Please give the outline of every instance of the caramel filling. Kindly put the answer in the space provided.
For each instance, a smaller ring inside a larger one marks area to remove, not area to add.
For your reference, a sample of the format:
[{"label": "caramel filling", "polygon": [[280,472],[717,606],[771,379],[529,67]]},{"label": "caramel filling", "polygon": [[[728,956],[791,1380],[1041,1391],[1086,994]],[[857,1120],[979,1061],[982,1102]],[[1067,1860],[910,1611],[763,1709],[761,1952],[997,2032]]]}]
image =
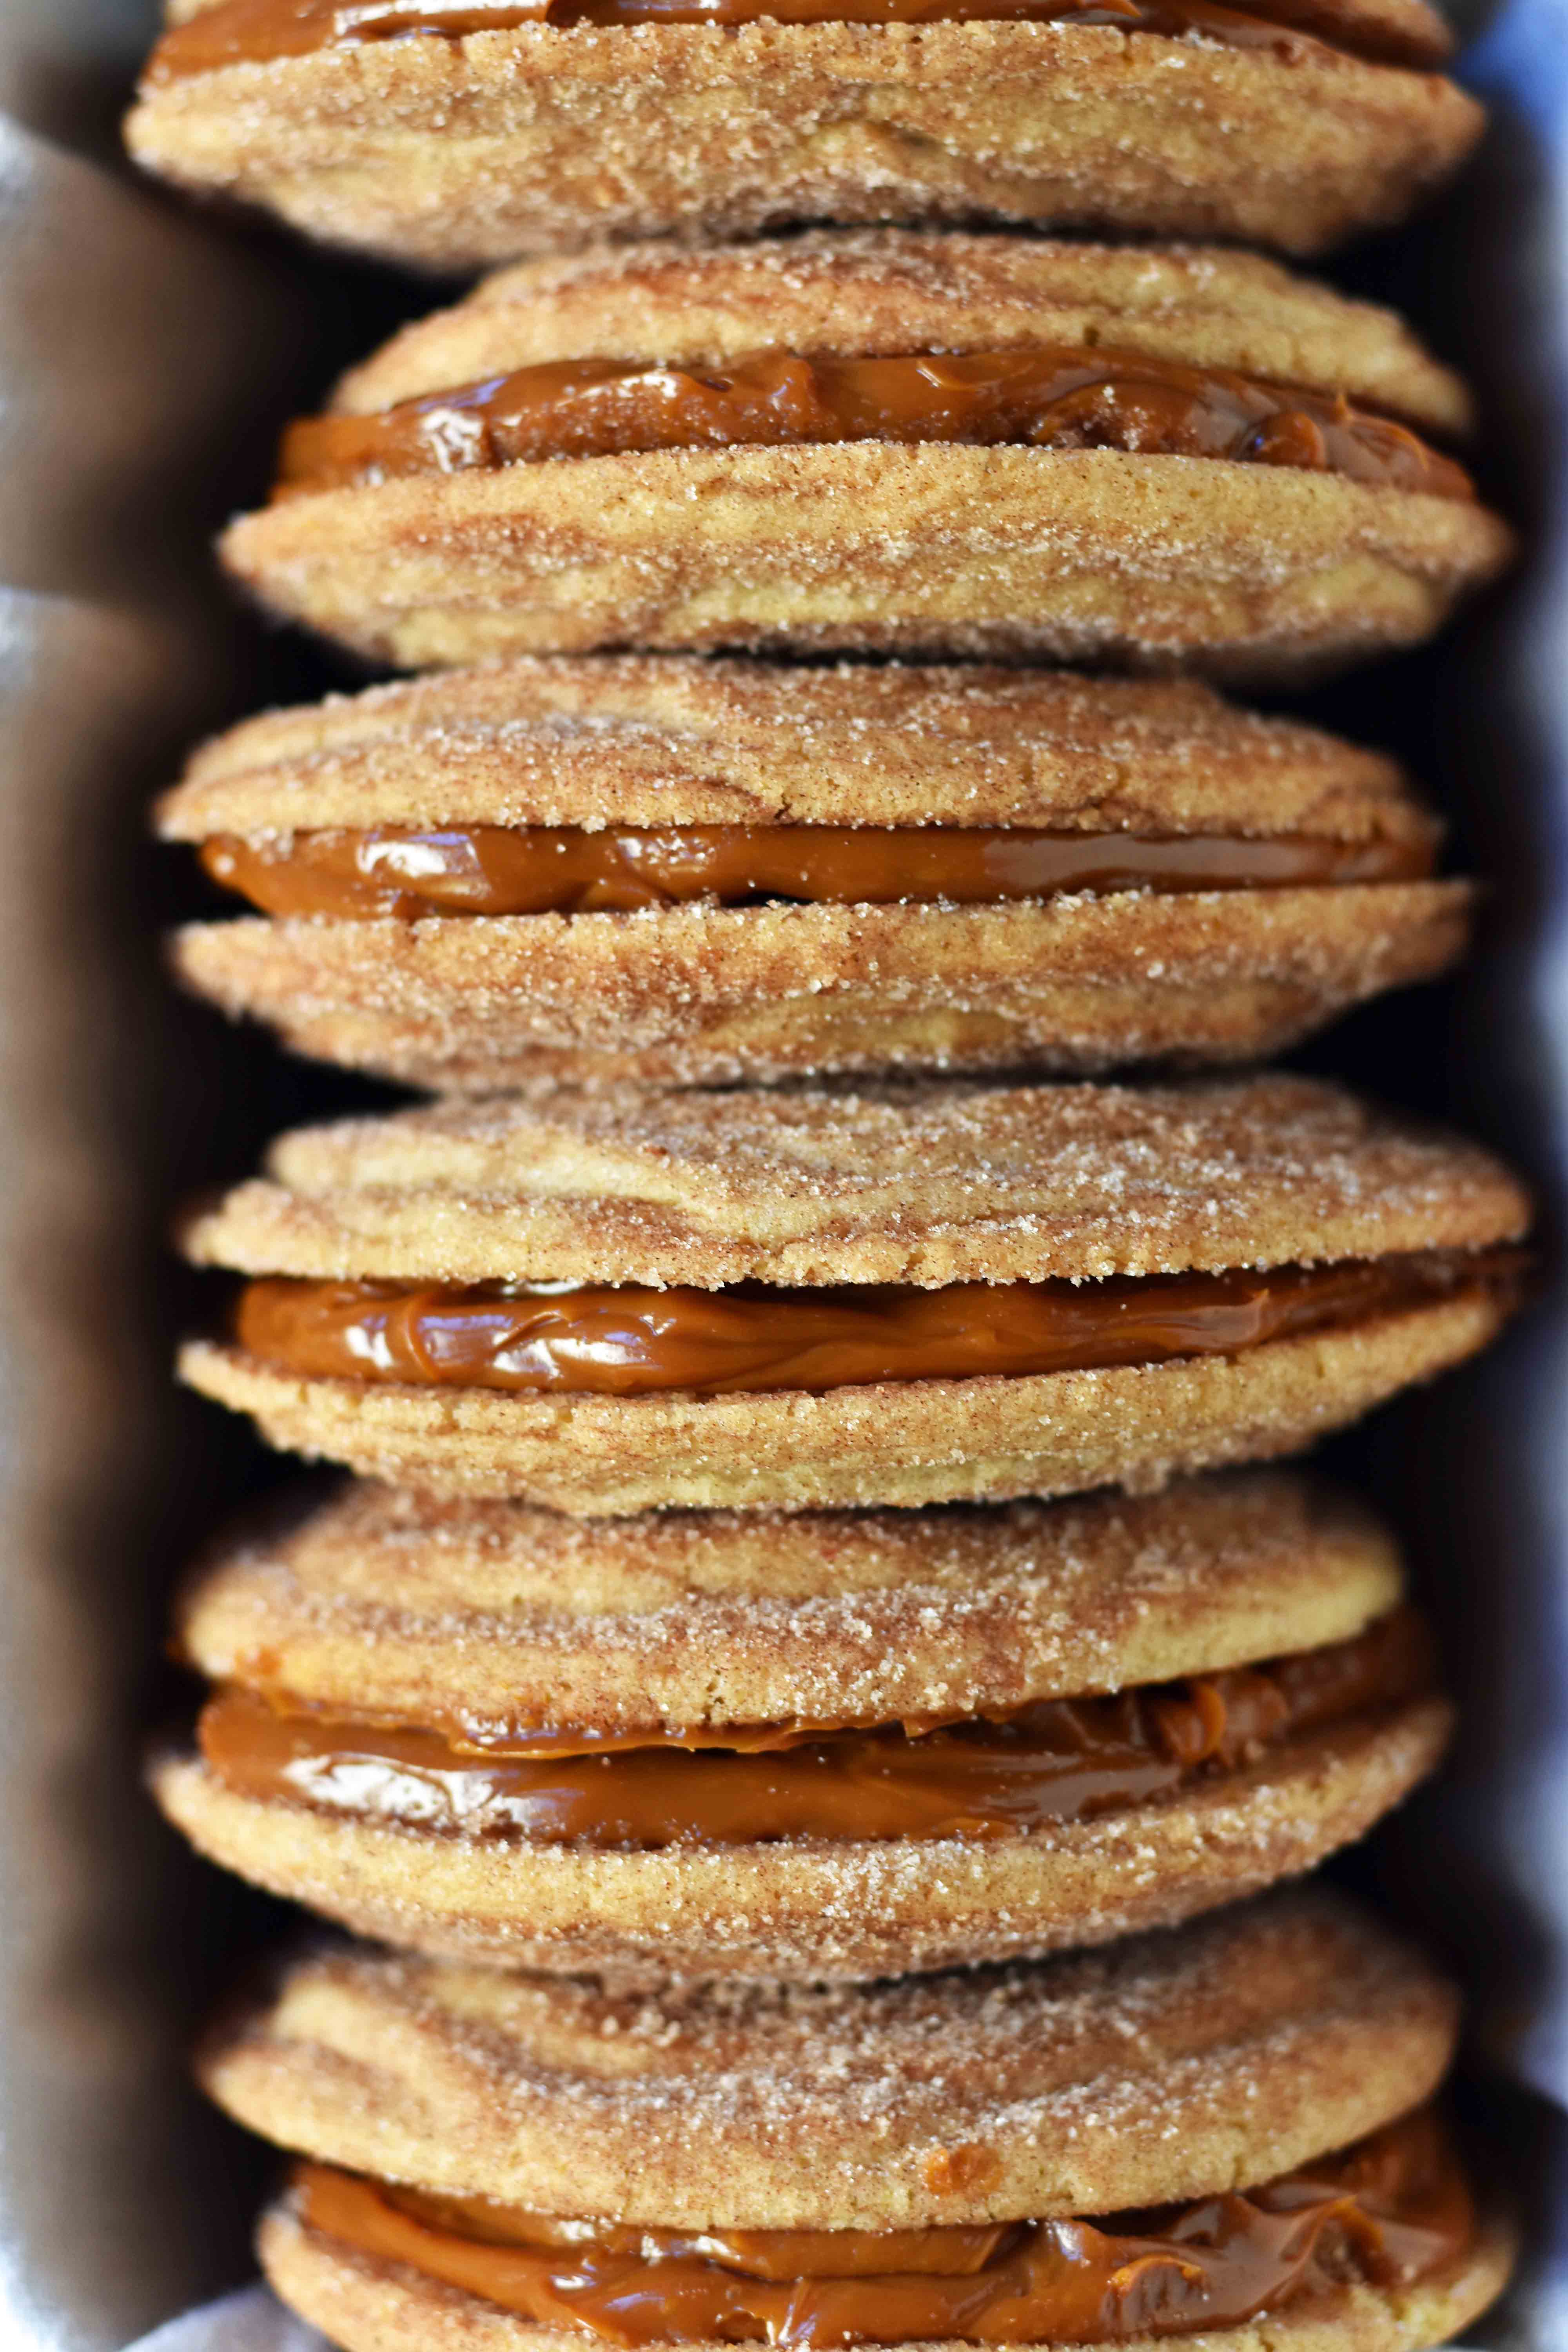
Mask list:
[{"label": "caramel filling", "polygon": [[476,33],[540,27],[691,25],[733,27],[758,21],[792,25],[921,25],[943,22],[1054,22],[1178,38],[1194,33],[1228,47],[1270,49],[1288,58],[1326,44],[1373,62],[1427,68],[1442,62],[1450,46],[1436,23],[1426,36],[1359,21],[1359,10],[1330,0],[1269,0],[1243,13],[1211,0],[223,0],[165,33],[153,53],[145,78],[153,87],[231,67],[416,36],[459,39]]},{"label": "caramel filling", "polygon": [[961,1284],[928,1291],[874,1285],[811,1289],[587,1287],[544,1291],[493,1283],[462,1288],[267,1277],[246,1284],[235,1307],[234,1337],[251,1355],[301,1377],[627,1396],[675,1390],[707,1395],[784,1390],[815,1392],[869,1383],[1052,1373],[1237,1352],[1266,1342],[1419,1307],[1485,1286],[1516,1290],[1524,1269],[1518,1251],[1419,1253],[1319,1265],[1093,1280]]},{"label": "caramel filling", "polygon": [[221,835],[202,845],[201,860],[211,876],[275,917],[371,918],[455,914],[497,917],[541,913],[627,912],[704,900],[732,907],[773,900],[834,904],[1003,903],[1076,891],[1164,893],[1360,884],[1426,878],[1435,867],[1436,837],[1350,842],[1310,838],[1138,837],[1118,833],[1057,834],[1022,829],[705,824],[598,830],[466,824],[426,831],[401,827],[302,832],[259,841]]},{"label": "caramel filling", "polygon": [[626,1849],[748,1844],[781,1840],[993,1839],[1168,1797],[1186,1783],[1253,1763],[1273,1746],[1352,1715],[1394,1706],[1434,1685],[1430,1638],[1415,1612],[1399,1608],[1358,1637],[1273,1662],[1101,1696],[1039,1701],[994,1719],[836,1729],[795,1725],[594,1733],[448,1724],[443,1729],[389,1727],[297,1710],[298,1703],[230,1685],[203,1709],[197,1738],[206,1766],[237,1794],[447,1834]]},{"label": "caramel filling", "polygon": [[1122,351],[1045,348],[868,358],[812,358],[770,350],[710,369],[579,360],[539,364],[366,415],[333,414],[297,421],[284,436],[275,498],[410,477],[490,469],[509,465],[683,448],[881,441],[909,444],[1023,445],[1054,451],[1092,449],[1218,458],[1337,474],[1374,486],[1468,500],[1475,495],[1466,472],[1405,425],[1333,396]]},{"label": "caramel filling", "polygon": [[441,2199],[367,2180],[313,2163],[294,2175],[295,2207],[305,2225],[366,2255],[398,2263],[545,2327],[566,2327],[618,2346],[756,2341],[809,2347],[952,2341],[1002,2345],[1094,2343],[1239,2326],[1261,2315],[1359,2283],[1404,2288],[1460,2261],[1475,2236],[1475,2206],[1448,2132],[1429,2105],[1352,2147],[1256,2189],[1108,2218],[1030,2221],[886,2231],[671,2231],[550,2218],[481,2199]]}]

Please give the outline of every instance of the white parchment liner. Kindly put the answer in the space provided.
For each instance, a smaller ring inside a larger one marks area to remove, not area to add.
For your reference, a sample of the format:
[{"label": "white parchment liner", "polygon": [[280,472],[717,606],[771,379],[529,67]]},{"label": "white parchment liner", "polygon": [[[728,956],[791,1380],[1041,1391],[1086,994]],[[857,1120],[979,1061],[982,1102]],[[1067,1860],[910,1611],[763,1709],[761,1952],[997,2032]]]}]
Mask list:
[{"label": "white parchment liner", "polygon": [[[104,2352],[223,2278],[214,2207],[203,2196],[216,2136],[183,2081],[190,2021],[176,1981],[184,1890],[137,1787],[138,1713],[155,1634],[146,1573],[160,1516],[185,1479],[168,1385],[159,1263],[168,1138],[180,1077],[150,909],[139,904],[143,805],[191,737],[233,709],[237,624],[203,570],[210,515],[192,489],[222,470],[234,433],[279,395],[279,365],[296,338],[291,308],[273,273],[122,173],[0,114],[0,2341],[9,2352]],[[148,34],[147,12],[2,0],[0,94],[39,120],[68,114],[88,137],[106,72]]]}]

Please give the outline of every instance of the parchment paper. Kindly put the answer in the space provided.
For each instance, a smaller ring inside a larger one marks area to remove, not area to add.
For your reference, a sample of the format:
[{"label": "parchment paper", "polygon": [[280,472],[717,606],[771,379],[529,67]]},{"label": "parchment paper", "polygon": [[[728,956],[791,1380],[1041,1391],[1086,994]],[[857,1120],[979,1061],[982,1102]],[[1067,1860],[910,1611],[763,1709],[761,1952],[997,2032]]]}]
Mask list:
[{"label": "parchment paper", "polygon": [[[189,1047],[158,970],[158,862],[144,844],[144,806],[194,734],[225,718],[249,691],[247,626],[216,590],[205,548],[235,452],[271,402],[303,321],[276,264],[221,237],[122,174],[0,115],[0,2340],[9,2352],[102,2352],[236,2274],[244,2238],[229,2158],[184,2081],[192,1989],[211,1929],[193,1908],[190,1876],[140,1795],[138,1762],[174,1524],[206,1474],[166,1381],[170,1318],[161,1252],[174,1164],[205,1116],[201,1039]],[[0,92],[43,96],[43,62],[104,15],[6,0],[0,9]]]},{"label": "parchment paper", "polygon": [[264,2287],[241,2292],[164,2326],[142,2340],[131,2352],[331,2352],[326,2339],[289,2315]]}]

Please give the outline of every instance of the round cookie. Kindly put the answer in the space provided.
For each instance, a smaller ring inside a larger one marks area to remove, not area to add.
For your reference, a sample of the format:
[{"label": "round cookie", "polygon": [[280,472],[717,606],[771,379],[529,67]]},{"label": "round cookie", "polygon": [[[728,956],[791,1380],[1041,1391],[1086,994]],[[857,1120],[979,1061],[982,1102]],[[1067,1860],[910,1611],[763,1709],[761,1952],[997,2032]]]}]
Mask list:
[{"label": "round cookie", "polygon": [[[529,1967],[691,1977],[869,1978],[1080,1946],[1189,1916],[1306,1869],[1364,1830],[1437,1760],[1450,1722],[1386,1535],[1358,1510],[1287,1477],[1253,1475],[1175,1487],[1158,1499],[868,1517],[671,1517],[585,1525],[514,1506],[455,1505],[358,1486],[302,1523],[250,1536],[219,1558],[187,1594],[177,1625],[183,1654],[216,1684],[196,1748],[159,1758],[153,1784],[165,1811],[210,1857],[346,1925],[405,1948]],[[805,1725],[841,1728],[760,1757],[747,1743]],[[542,1726],[552,1744],[538,1764],[516,1761]],[[1187,1746],[1219,1710],[1206,1757]]]},{"label": "round cookie", "polygon": [[[858,1513],[669,1513],[584,1522],[509,1501],[447,1501],[368,1483],[348,1482],[328,1501],[290,1501],[235,1533],[205,1561],[180,1601],[174,1633],[182,1655],[213,1680],[259,1683],[325,1712],[356,1710],[389,1721],[453,1721],[455,1694],[472,1722],[593,1725],[619,1732],[831,1720],[869,1724],[1012,1710],[1042,1696],[1112,1691],[1350,1639],[1400,1601],[1404,1578],[1387,1530],[1349,1496],[1288,1471],[1211,1475],[1149,1496]],[[468,1648],[457,1684],[453,1643]]]},{"label": "round cookie", "polygon": [[895,2229],[1152,2206],[1266,2179],[1377,2128],[1433,2095],[1452,2060],[1459,2011],[1455,1990],[1408,1947],[1335,1892],[1291,1889],[1183,1928],[1032,1965],[855,1987],[740,1986],[618,1990],[587,1979],[479,1969],[361,1948],[305,1957],[289,1967],[271,1999],[218,2028],[198,2063],[202,2084],[234,2118],[287,2148],[444,2194],[675,2228]]},{"label": "round cookie", "polygon": [[[201,845],[208,866],[271,916],[188,925],[174,946],[181,976],[230,1013],[265,1019],[296,1049],[435,1090],[489,1091],[565,1084],[712,1084],[910,1067],[1091,1070],[1141,1060],[1250,1060],[1282,1049],[1368,994],[1433,975],[1463,950],[1470,886],[1430,877],[1436,831],[1390,761],[1295,723],[1232,709],[1203,686],[980,669],[810,668],[655,656],[514,663],[433,677],[248,721],[201,750],[158,814],[163,837]],[[987,887],[970,868],[1002,861],[1022,829],[1064,862],[1059,884],[994,884],[990,903],[960,903],[920,858],[955,856],[951,891]],[[866,845],[885,899],[834,877]],[[732,900],[700,894],[725,864],[736,870]],[[803,881],[768,890],[765,871],[795,859]],[[821,859],[823,902],[804,899]]]},{"label": "round cookie", "polygon": [[229,1339],[190,1342],[181,1362],[193,1385],[257,1417],[271,1441],[430,1493],[509,1495],[587,1517],[662,1508],[896,1505],[1157,1486],[1177,1472],[1289,1452],[1486,1343],[1513,1304],[1529,1202],[1519,1184],[1485,1151],[1301,1077],[1268,1076],[1160,1087],[910,1085],[882,1089],[458,1102],[296,1133],[273,1147],[269,1172],[186,1223],[188,1255],[250,1276]]},{"label": "round cookie", "polygon": [[[225,2028],[205,2053],[203,2081],[229,2113],[287,2147],[423,2199],[479,2200],[480,2231],[504,2230],[507,2207],[541,2216],[609,2217],[644,2231],[906,2231],[1128,2212],[1221,2197],[1231,2218],[1258,2186],[1318,2166],[1368,2134],[1413,2132],[1450,2058],[1456,2022],[1454,1994],[1414,1954],[1338,1897],[1320,1889],[1264,1900],[1183,1930],[1036,1966],[847,1989],[746,1987],[646,1993],[356,1952],[297,1962],[267,2005]],[[582,2343],[567,2309],[547,2328],[328,2235],[289,2200],[263,2225],[262,2259],[285,2296],[353,2347],[409,2344],[420,2318],[433,2341],[529,2347]],[[1261,2326],[1203,2334],[1228,2352],[1267,2342],[1318,2352],[1346,2346],[1413,2352],[1458,2327],[1499,2290],[1510,2263],[1511,2232],[1485,2214],[1471,2221],[1460,2191],[1450,2243],[1428,2250],[1425,2274],[1373,2288],[1352,2261],[1269,2310]],[[642,2279],[657,2293],[658,2258],[644,2240]]]},{"label": "round cookie", "polygon": [[229,527],[224,559],[263,603],[376,659],[413,667],[458,666],[489,655],[725,647],[1087,661],[1260,679],[1304,678],[1422,639],[1507,559],[1510,534],[1418,436],[1463,428],[1468,395],[1391,314],[1302,281],[1260,257],[1215,248],[1139,250],[953,234],[863,230],[693,252],[649,246],[513,268],[404,332],[341,384],[330,415],[294,428],[274,503]]},{"label": "round cookie", "polygon": [[[154,51],[126,136],[138,161],[188,187],[263,205],[313,236],[436,269],[456,270],[605,239],[668,233],[740,235],[800,219],[991,218],[1037,225],[1233,237],[1304,253],[1405,214],[1458,163],[1480,131],[1481,110],[1439,72],[1451,43],[1438,17],[1419,0],[1348,0],[1308,35],[1285,29],[1265,1],[1241,45],[1191,26],[1179,9],[1127,10],[1131,25],[949,20],[921,6],[909,21],[791,22],[787,4],[723,22],[526,23],[442,35],[443,0],[418,8],[419,37],[329,42],[265,63],[245,61],[257,0],[171,0],[170,17],[192,26]],[[876,18],[863,0],[844,14]]]}]

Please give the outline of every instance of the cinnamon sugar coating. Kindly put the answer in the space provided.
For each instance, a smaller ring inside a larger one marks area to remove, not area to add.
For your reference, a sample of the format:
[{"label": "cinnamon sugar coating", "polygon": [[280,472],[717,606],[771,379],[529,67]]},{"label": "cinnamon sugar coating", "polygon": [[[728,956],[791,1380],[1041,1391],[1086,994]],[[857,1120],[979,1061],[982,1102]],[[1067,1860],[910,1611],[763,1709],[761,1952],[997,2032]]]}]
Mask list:
[{"label": "cinnamon sugar coating", "polygon": [[1437,1766],[1452,1725],[1447,1703],[1432,1696],[1280,1742],[1261,1761],[1189,1786],[1168,1798],[980,1843],[962,1839],[803,1840],[623,1852],[452,1835],[336,1816],[235,1792],[193,1755],[167,1754],[155,1762],[151,1786],[167,1815],[210,1860],[341,1925],[403,1949],[510,1968],[604,1971],[628,1984],[668,1978],[857,1981],[1084,1948],[1152,1927],[1168,1927],[1304,1873],[1365,1832]]},{"label": "cinnamon sugar coating", "polygon": [[[1284,1475],[1203,1481],[1152,1499],[965,1513],[656,1517],[585,1525],[516,1507],[442,1505],[395,1490],[354,1486],[302,1521],[257,1528],[196,1581],[179,1612],[178,1636],[189,1660],[216,1680],[239,1678],[324,1712],[416,1722],[639,1728],[968,1714],[1212,1671],[1353,1637],[1399,1600],[1400,1566],[1385,1534],[1356,1507]],[[652,1974],[863,1978],[1058,1949],[1182,1919],[1304,1870],[1366,1829],[1434,1765],[1447,1732],[1447,1704],[1427,1696],[1285,1741],[1260,1761],[1162,1799],[978,1844],[963,1840],[810,1840],[643,1852],[587,1851],[331,1818],[288,1801],[237,1795],[193,1757],[163,1759],[153,1785],[170,1817],[212,1858],[342,1923],[406,1948],[518,1966]]]},{"label": "cinnamon sugar coating", "polygon": [[[1474,503],[1277,466],[1121,452],[862,441],[814,446],[692,448],[511,465],[307,492],[232,524],[222,545],[228,566],[264,603],[381,661],[439,668],[502,654],[742,648],[1066,660],[1257,678],[1312,675],[1430,634],[1459,593],[1499,570],[1511,545],[1506,527]],[[1104,344],[1339,391],[1445,431],[1463,425],[1468,397],[1390,314],[1301,283],[1259,258],[1201,249],[1167,254],[951,234],[823,231],[738,252],[652,248],[515,268],[396,339],[339,387],[340,408],[373,408],[556,356],[668,362],[750,347],[871,351],[1058,341]]]},{"label": "cinnamon sugar coating", "polygon": [[510,825],[807,824],[1009,826],[1156,834],[1296,835],[1349,842],[1423,839],[1432,823],[1392,759],[1300,722],[1237,708],[1197,681],[1141,681],[982,667],[791,667],[734,659],[629,655],[588,660],[525,658],[387,684],[249,719],[200,747],[156,814],[163,838],[195,843],[222,833],[259,840],[311,829],[479,823]]},{"label": "cinnamon sugar coating", "polygon": [[1258,256],[1216,247],[1131,247],[961,233],[821,230],[759,244],[693,249],[651,245],[525,263],[491,274],[456,305],[412,322],[341,380],[330,405],[336,413],[364,414],[539,363],[588,357],[634,364],[713,367],[767,347],[817,358],[1032,347],[1107,347],[1345,396],[1446,436],[1466,431],[1473,410],[1463,381],[1432,357],[1394,310],[1352,299]]},{"label": "cinnamon sugar coating", "polygon": [[1183,1930],[1026,1967],[848,1988],[730,1986],[619,1993],[593,1979],[529,1977],[355,1950],[297,1961],[270,2001],[218,2032],[202,2059],[203,2083],[227,2112],[288,2147],[429,2191],[486,2195],[541,2210],[680,2227],[871,2229],[1107,2210],[1196,2197],[1263,2180],[1361,2137],[1428,2096],[1452,2056],[1458,2006],[1453,1990],[1415,1952],[1338,1895],[1318,1887],[1268,1898]]},{"label": "cinnamon sugar coating", "polygon": [[1453,170],[1480,133],[1481,109],[1447,79],[1312,47],[1290,56],[1074,25],[784,26],[763,22],[738,27],[542,28],[367,45],[144,88],[125,134],[137,160],[184,185],[265,205],[312,236],[440,270],[468,269],[517,255],[657,234],[743,236],[795,220],[963,219],[1237,238],[1309,255],[1358,229],[1400,218]]},{"label": "cinnamon sugar coating", "polygon": [[[1084,1072],[1142,1059],[1237,1059],[1274,1052],[1370,993],[1431,976],[1460,951],[1470,898],[1465,884],[1426,882],[1184,895],[1064,896],[1025,907],[680,907],[637,915],[434,916],[416,921],[237,920],[188,926],[174,945],[181,977],[229,1013],[268,1021],[299,1050],[442,1091],[617,1084],[713,1084],[839,1071],[1037,1067]],[[248,721],[200,751],[158,815],[165,838],[198,841],[224,833],[267,844],[295,832],[393,825],[931,824],[1419,843],[1432,824],[1393,762],[1311,729],[1234,709],[1202,687],[989,669],[790,668],[744,662],[633,658],[510,664],[428,678]]]},{"label": "cinnamon sugar coating", "polygon": [[816,446],[691,449],[565,460],[304,493],[232,523],[221,542],[228,570],[263,605],[374,660],[402,667],[446,667],[510,654],[576,654],[625,647],[1066,661],[1154,671],[1187,668],[1251,685],[1307,680],[1422,641],[1441,626],[1459,598],[1497,575],[1513,550],[1508,528],[1479,505],[1319,474],[1211,458],[869,441]]},{"label": "cinnamon sugar coating", "polygon": [[1352,1637],[1401,1598],[1401,1563],[1387,1532],[1349,1498],[1286,1473],[1190,1481],[1158,1496],[979,1511],[648,1516],[628,1521],[579,1522],[515,1504],[448,1502],[378,1486],[349,1484],[324,1507],[262,1518],[226,1540],[186,1591],[175,1620],[181,1650],[209,1678],[250,1680],[320,1708],[417,1722],[448,1718],[622,1729],[803,1721],[879,1723],[928,1715],[998,1713],[1038,1698],[1100,1692],[1249,1663]]},{"label": "cinnamon sugar coating", "polygon": [[251,1415],[271,1444],[440,1496],[514,1496],[577,1517],[613,1517],[672,1507],[793,1510],[1046,1497],[1114,1486],[1145,1493],[1184,1473],[1296,1454],[1413,1383],[1433,1378],[1486,1346],[1503,1326],[1509,1308],[1494,1296],[1474,1293],[1373,1323],[1256,1346],[1229,1360],[1213,1356],[1128,1369],[839,1389],[822,1395],[570,1397],[302,1379],[212,1341],[190,1341],[180,1353],[181,1376],[207,1397]]},{"label": "cinnamon sugar coating", "polygon": [[[1479,1148],[1373,1110],[1324,1083],[1268,1076],[1167,1087],[963,1087],[930,1081],[871,1092],[577,1097],[452,1103],[294,1133],[272,1148],[268,1173],[188,1221],[184,1242],[192,1259],[253,1274],[444,1282],[911,1284],[1082,1278],[1487,1248],[1524,1233],[1530,1202],[1508,1171]],[[726,1396],[524,1393],[303,1378],[215,1342],[188,1345],[181,1370],[198,1389],[257,1417],[273,1442],[432,1493],[512,1496],[581,1516],[616,1516],[656,1507],[860,1507],[1158,1486],[1175,1473],[1289,1452],[1485,1344],[1509,1311],[1500,1297],[1472,1290],[1415,1310],[1215,1357],[1124,1369]]]},{"label": "cinnamon sugar coating", "polygon": [[[350,2352],[582,2352],[580,2336],[542,2327],[405,2268],[370,2258],[303,2225],[285,2202],[271,2209],[262,2222],[258,2247],[267,2276],[284,2301]],[[1409,2288],[1384,2289],[1363,2282],[1344,2287],[1330,2299],[1291,2303],[1246,2326],[1203,2331],[1204,2352],[1423,2352],[1457,2336],[1500,2294],[1517,2254],[1517,2232],[1495,2217],[1485,2221],[1461,2263]],[[1117,2352],[1167,2352],[1173,2337],[1117,2338]],[[955,2342],[939,2352],[961,2352]]]},{"label": "cinnamon sugar coating", "polygon": [[294,1131],[273,1144],[267,1172],[186,1222],[183,1244],[192,1260],[251,1274],[465,1283],[492,1280],[722,1285],[942,1284],[1208,1271],[1429,1250],[1474,1250],[1521,1237],[1531,1215],[1524,1190],[1488,1151],[1452,1135],[1372,1108],[1333,1085],[1286,1074],[1170,1085],[991,1087],[927,1081],[858,1091],[576,1096],[444,1104]]},{"label": "cinnamon sugar coating", "polygon": [[358,920],[244,919],[185,927],[173,944],[182,980],[232,1016],[262,1020],[296,1052],[437,1092],[773,1082],[812,1076],[1022,1069],[1087,1075],[1145,1061],[1184,1067],[1251,1060],[1283,1051],[1371,996],[1436,977],[1464,952],[1472,887],[1459,881],[1180,894],[1078,894],[1017,906],[695,906],[636,912]]}]

